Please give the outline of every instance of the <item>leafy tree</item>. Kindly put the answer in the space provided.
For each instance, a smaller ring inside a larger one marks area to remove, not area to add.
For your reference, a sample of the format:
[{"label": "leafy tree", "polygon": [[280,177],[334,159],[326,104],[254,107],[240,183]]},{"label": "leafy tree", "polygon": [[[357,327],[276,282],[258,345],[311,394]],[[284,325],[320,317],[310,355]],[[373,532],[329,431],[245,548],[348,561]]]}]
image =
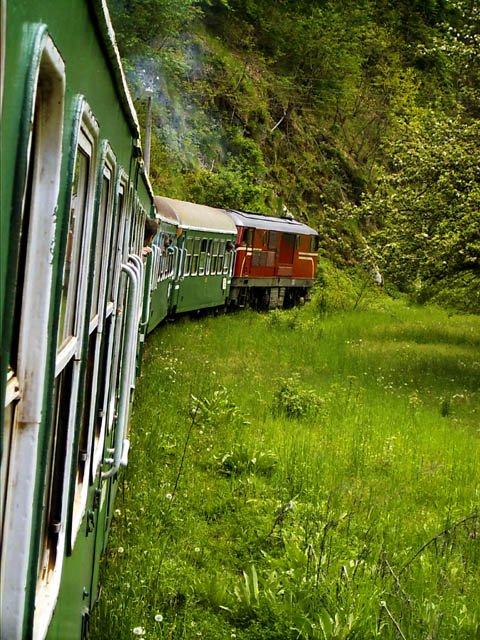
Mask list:
[{"label": "leafy tree", "polygon": [[367,195],[357,212],[365,225],[373,229],[369,239],[376,249],[378,261],[387,276],[403,290],[416,292],[420,299],[428,299],[437,291],[439,284],[455,275],[468,271],[478,277],[480,268],[480,157],[478,145],[480,122],[465,123],[460,116],[454,119],[440,116],[430,110],[418,112],[416,116],[398,123],[398,130],[388,146],[390,157],[389,171],[384,173],[376,191]]}]

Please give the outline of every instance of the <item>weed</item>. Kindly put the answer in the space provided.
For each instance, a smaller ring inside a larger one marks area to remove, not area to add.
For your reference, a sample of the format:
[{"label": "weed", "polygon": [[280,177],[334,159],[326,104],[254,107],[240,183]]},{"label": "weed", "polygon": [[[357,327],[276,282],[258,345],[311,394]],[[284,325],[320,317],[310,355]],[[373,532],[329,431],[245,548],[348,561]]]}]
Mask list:
[{"label": "weed", "polygon": [[235,443],[229,451],[217,457],[217,468],[219,473],[225,476],[248,474],[270,475],[274,470],[278,462],[277,457],[273,451],[252,451],[243,443]]},{"label": "weed", "polygon": [[215,390],[210,398],[206,397],[198,398],[192,394],[191,396],[192,406],[191,413],[196,415],[196,422],[198,426],[203,427],[217,428],[223,425],[228,425],[232,427],[250,424],[245,419],[237,405],[231,400],[230,393],[225,387],[222,386]]},{"label": "weed", "polygon": [[274,402],[273,411],[278,414],[282,414],[290,418],[295,418],[299,419],[309,417],[315,417],[321,414],[324,406],[324,401],[311,389],[306,389],[301,386],[298,374],[287,378],[280,380],[278,388],[274,393]]}]

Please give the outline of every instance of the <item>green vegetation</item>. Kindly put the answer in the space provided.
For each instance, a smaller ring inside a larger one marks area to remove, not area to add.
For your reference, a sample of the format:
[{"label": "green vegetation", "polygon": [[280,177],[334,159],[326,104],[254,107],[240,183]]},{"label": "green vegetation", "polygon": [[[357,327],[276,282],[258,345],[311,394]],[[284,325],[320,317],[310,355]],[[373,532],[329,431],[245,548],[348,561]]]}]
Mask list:
[{"label": "green vegetation", "polygon": [[[103,593],[93,619],[93,638],[195,639],[281,640],[296,639],[469,639],[480,637],[480,492],[478,476],[479,440],[480,321],[476,316],[450,315],[438,309],[409,306],[364,286],[361,278],[349,284],[356,295],[347,298],[318,290],[305,308],[262,315],[251,312],[167,324],[151,336],[146,348],[142,378],[138,381],[132,426],[130,463],[121,480],[116,514],[103,569]],[[324,279],[334,282],[334,271],[324,264]]]},{"label": "green vegetation", "polygon": [[147,87],[153,91],[153,133],[151,177],[156,193],[208,204],[279,214],[287,207],[295,216],[319,228],[323,255],[339,267],[377,263],[388,284],[410,294],[418,303],[431,300],[467,311],[479,312],[480,153],[478,120],[480,113],[480,8],[473,0],[342,0],[254,0],[110,0],[115,25],[140,117],[144,118]]}]

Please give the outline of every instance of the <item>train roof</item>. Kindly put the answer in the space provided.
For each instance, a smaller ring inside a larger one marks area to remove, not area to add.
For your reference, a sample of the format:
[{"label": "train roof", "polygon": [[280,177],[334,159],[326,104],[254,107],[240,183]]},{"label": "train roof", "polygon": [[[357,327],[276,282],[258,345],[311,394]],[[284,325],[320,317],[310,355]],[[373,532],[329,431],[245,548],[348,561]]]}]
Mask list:
[{"label": "train roof", "polygon": [[236,226],[246,227],[250,227],[293,234],[318,236],[318,232],[312,228],[294,219],[274,217],[275,216],[267,216],[260,214],[248,213],[230,209],[228,213],[234,222]]},{"label": "train roof", "polygon": [[123,67],[117,45],[115,35],[106,1],[107,0],[91,0],[91,6],[92,6],[97,20],[97,24],[101,37],[100,41],[109,63],[111,72],[115,80],[115,85],[120,102],[132,132],[136,140],[140,141],[140,128],[136,112],[128,87]]},{"label": "train roof", "polygon": [[186,228],[194,230],[215,232],[234,235],[238,232],[235,223],[225,210],[178,200],[160,196],[156,196],[154,200],[156,208],[160,216],[165,216],[171,223],[175,217],[180,228]]},{"label": "train roof", "polygon": [[176,212],[174,207],[170,203],[168,198],[158,196],[154,196],[154,203],[156,211],[157,216],[163,221],[174,225],[178,227],[180,223],[180,219]]}]

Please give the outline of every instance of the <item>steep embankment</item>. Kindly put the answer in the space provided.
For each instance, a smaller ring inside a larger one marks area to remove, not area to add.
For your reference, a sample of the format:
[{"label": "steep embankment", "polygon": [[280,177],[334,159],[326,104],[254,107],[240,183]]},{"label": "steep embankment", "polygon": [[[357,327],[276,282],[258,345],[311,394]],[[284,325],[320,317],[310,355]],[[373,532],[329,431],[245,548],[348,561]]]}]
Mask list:
[{"label": "steep embankment", "polygon": [[428,0],[381,2],[370,0],[341,2],[321,1],[212,0],[208,2],[160,0],[112,0],[115,21],[140,115],[145,114],[145,88],[152,88],[154,134],[151,178],[157,192],[200,202],[267,212],[288,210],[321,229],[323,254],[339,266],[378,263],[388,282],[422,301],[440,295],[447,304],[455,291],[457,306],[479,311],[480,301],[473,294],[478,288],[480,161],[478,146],[480,103],[479,8],[468,0]]}]

